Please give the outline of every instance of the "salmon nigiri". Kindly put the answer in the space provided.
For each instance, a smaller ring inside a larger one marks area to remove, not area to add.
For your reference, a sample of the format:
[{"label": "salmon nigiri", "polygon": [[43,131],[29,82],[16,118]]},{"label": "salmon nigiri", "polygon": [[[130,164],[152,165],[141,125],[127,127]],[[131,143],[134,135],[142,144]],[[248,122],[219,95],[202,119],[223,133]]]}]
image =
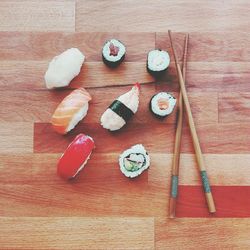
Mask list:
[{"label": "salmon nigiri", "polygon": [[103,127],[112,131],[118,130],[124,126],[133,115],[137,112],[139,104],[139,91],[140,87],[139,83],[135,83],[131,90],[120,96],[115,100],[103,114],[101,118],[101,124]]},{"label": "salmon nigiri", "polygon": [[75,90],[70,94],[64,98],[62,102],[59,104],[54,113],[52,117],[51,122],[55,131],[56,131],[61,134],[65,134],[67,133],[75,127],[86,115],[89,107],[88,102],[92,99],[89,93],[83,88],[80,88]]}]

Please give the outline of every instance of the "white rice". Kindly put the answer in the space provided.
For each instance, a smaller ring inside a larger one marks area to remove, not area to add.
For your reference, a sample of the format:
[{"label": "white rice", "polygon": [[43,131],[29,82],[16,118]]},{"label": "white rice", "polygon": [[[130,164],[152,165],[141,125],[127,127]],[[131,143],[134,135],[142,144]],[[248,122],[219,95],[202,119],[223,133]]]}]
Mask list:
[{"label": "white rice", "polygon": [[[115,39],[110,39],[112,40],[107,41],[104,46],[103,49],[103,56],[104,56],[106,60],[113,62],[116,62],[120,60],[124,54],[125,54],[126,50],[125,46],[119,41]],[[119,49],[118,54],[116,56],[112,55],[110,55],[110,47],[109,49],[111,42],[114,46],[119,47]]]},{"label": "white rice", "polygon": [[170,63],[170,57],[168,53],[168,52],[161,50],[153,50],[148,53],[148,60],[147,65],[149,69],[149,70],[154,71],[162,71],[168,68],[168,67]]},{"label": "white rice", "polygon": [[74,128],[87,114],[88,109],[89,105],[87,102],[73,117],[68,126],[66,130],[66,132],[68,132]]},{"label": "white rice", "polygon": [[[126,124],[126,121],[112,110],[109,107],[102,115],[100,120],[103,127],[103,128],[108,129],[111,131],[119,130],[121,128]],[[131,90],[120,96],[116,99],[121,102],[127,107],[135,114],[137,112],[139,105],[139,91],[137,87],[133,87]]]},{"label": "white rice", "polygon": [[108,129],[111,131],[115,131],[118,130],[123,127],[126,123],[126,121],[121,117],[113,111],[112,110],[108,108],[103,114],[101,117],[100,122],[101,120],[101,126],[102,124],[103,128]]},{"label": "white rice", "polygon": [[48,89],[68,86],[72,79],[77,76],[80,72],[83,63],[85,59],[85,57],[79,49],[75,48],[72,48],[65,51],[59,55],[54,57],[50,63],[48,68],[45,74],[45,78],[46,86]]},{"label": "white rice", "polygon": [[[151,108],[154,113],[161,116],[166,116],[172,113],[174,108],[176,104],[176,99],[170,94],[166,92],[160,92],[153,97],[151,101]],[[169,102],[169,106],[168,108],[164,110],[165,109],[160,109],[158,105],[158,101],[160,98],[167,99]]]},{"label": "white rice", "polygon": [[[138,176],[144,171],[149,168],[150,164],[150,158],[142,144],[138,144],[131,147],[131,148],[126,150],[120,155],[119,160],[120,169],[123,174],[127,177],[133,178]],[[128,171],[124,166],[124,158],[133,153],[134,154],[139,153],[144,155],[146,161],[145,165],[136,171]]]}]

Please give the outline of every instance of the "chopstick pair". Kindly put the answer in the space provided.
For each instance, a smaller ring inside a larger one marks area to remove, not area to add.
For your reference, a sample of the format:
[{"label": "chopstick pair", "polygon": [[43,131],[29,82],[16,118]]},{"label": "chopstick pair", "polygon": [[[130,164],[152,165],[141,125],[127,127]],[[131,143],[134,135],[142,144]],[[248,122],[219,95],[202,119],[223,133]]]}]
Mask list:
[{"label": "chopstick pair", "polygon": [[178,188],[180,151],[182,131],[183,115],[183,103],[185,108],[187,116],[192,139],[197,161],[200,174],[208,208],[209,212],[212,213],[216,212],[216,210],[206,170],[205,164],[196,130],[190,106],[185,86],[186,67],[187,61],[187,55],[189,35],[187,33],[185,40],[184,52],[183,57],[183,66],[182,71],[179,63],[173,42],[172,37],[170,29],[168,32],[173,53],[180,86],[180,91],[178,107],[178,112],[176,134],[175,139],[174,152],[174,156],[172,166],[171,186],[171,190],[169,204],[169,217],[174,219],[175,215],[176,205],[176,201],[178,194]]}]

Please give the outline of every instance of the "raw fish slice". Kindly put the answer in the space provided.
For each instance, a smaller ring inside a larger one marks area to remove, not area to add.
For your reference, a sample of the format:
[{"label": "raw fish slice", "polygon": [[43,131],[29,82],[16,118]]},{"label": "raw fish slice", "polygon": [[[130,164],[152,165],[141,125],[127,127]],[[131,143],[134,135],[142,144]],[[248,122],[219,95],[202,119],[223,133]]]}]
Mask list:
[{"label": "raw fish slice", "polygon": [[65,179],[70,179],[75,177],[83,168],[87,162],[88,158],[89,159],[93,149],[95,147],[93,139],[89,136],[83,134],[79,134],[72,142],[68,147],[64,153],[59,160],[57,168],[57,171],[58,175]]},{"label": "raw fish slice", "polygon": [[64,134],[68,132],[74,128],[78,122],[84,118],[86,116],[88,108],[88,103],[91,99],[90,95],[84,88],[80,88],[75,90],[70,94],[64,98],[62,102],[59,104],[54,113],[51,120],[54,129],[59,133]]}]

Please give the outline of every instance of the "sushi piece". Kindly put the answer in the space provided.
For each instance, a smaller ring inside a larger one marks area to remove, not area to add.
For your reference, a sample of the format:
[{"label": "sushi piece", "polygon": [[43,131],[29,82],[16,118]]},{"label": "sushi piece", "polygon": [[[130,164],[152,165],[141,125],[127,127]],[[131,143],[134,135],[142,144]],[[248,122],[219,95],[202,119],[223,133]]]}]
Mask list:
[{"label": "sushi piece", "polygon": [[152,97],[149,104],[151,112],[158,118],[163,118],[167,116],[172,113],[176,104],[176,98],[174,97],[170,94],[166,92],[159,92]]},{"label": "sushi piece", "polygon": [[124,45],[121,41],[115,39],[111,39],[104,44],[102,51],[102,55],[103,61],[107,66],[112,67],[116,67],[123,61],[125,57],[126,49]]},{"label": "sushi piece", "polygon": [[147,62],[147,69],[150,74],[156,77],[161,76],[167,69],[170,63],[170,57],[167,51],[159,50],[161,49],[155,49],[157,50],[153,50],[148,53]]},{"label": "sushi piece", "polygon": [[72,79],[77,76],[80,72],[83,63],[85,59],[85,57],[79,49],[75,48],[72,48],[65,51],[59,55],[54,57],[50,63],[48,68],[45,74],[45,78],[46,86],[49,89],[68,86]]},{"label": "sushi piece", "polygon": [[149,168],[150,164],[150,158],[143,145],[139,144],[137,144],[128,149],[121,154],[119,158],[119,163],[121,172],[127,177],[133,178],[138,176],[144,171]]},{"label": "sushi piece", "polygon": [[63,178],[68,180],[73,178],[76,177],[86,164],[95,146],[94,141],[91,137],[83,134],[78,134],[75,138],[70,144],[59,160],[57,167],[57,174]]},{"label": "sushi piece", "polygon": [[55,130],[56,131],[61,134],[65,134],[67,133],[75,127],[79,121],[83,119],[86,115],[89,107],[88,102],[92,99],[89,93],[83,88],[79,88],[70,93],[69,95],[65,97],[61,103],[59,104],[54,113],[51,120],[52,125]]},{"label": "sushi piece", "polygon": [[131,90],[124,94],[118,97],[109,107],[103,114],[101,118],[101,124],[104,128],[109,130],[112,131],[118,130],[123,127],[136,112],[137,112],[139,104],[139,90],[140,86],[137,82],[132,88]]}]

